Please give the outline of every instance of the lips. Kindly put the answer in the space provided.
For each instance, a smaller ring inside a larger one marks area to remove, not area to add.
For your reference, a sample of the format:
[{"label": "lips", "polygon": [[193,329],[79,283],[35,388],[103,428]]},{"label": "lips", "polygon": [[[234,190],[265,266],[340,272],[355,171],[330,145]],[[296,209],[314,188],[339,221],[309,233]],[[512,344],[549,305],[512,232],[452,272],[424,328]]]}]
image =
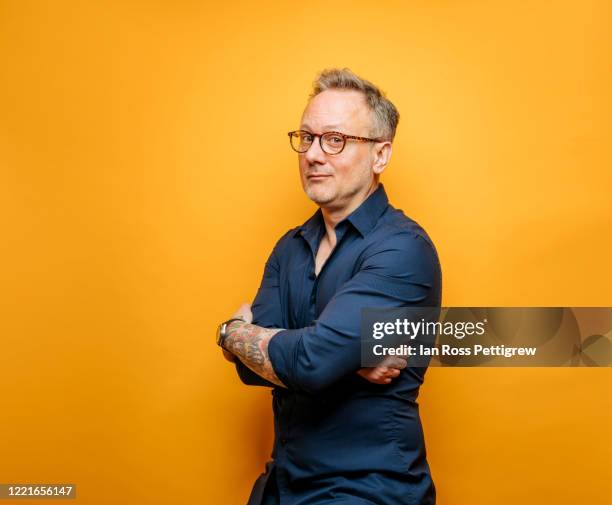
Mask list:
[{"label": "lips", "polygon": [[321,180],[328,177],[332,177],[331,176],[330,174],[309,174],[308,176],[307,174],[307,179],[312,180]]}]

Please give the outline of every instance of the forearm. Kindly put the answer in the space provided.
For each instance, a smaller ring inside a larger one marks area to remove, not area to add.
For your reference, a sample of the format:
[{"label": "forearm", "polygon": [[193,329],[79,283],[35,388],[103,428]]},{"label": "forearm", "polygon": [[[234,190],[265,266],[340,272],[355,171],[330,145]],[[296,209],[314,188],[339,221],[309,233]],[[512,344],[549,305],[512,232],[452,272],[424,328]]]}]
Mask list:
[{"label": "forearm", "polygon": [[277,376],[271,364],[268,352],[268,346],[271,338],[282,329],[270,329],[239,321],[234,321],[228,326],[227,335],[223,342],[223,347],[240,359],[240,361],[260,376],[272,383],[284,387],[286,387]]}]

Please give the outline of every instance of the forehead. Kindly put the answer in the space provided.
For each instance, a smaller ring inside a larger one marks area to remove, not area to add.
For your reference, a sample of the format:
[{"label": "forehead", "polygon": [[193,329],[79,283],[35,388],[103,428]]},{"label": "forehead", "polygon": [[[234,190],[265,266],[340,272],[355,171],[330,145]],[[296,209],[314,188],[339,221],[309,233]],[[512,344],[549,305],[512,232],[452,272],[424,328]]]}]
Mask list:
[{"label": "forehead", "polygon": [[370,121],[370,112],[362,93],[352,90],[326,90],[312,98],[306,107],[302,116],[301,127],[306,127],[318,131],[334,129],[360,129],[369,127]]}]

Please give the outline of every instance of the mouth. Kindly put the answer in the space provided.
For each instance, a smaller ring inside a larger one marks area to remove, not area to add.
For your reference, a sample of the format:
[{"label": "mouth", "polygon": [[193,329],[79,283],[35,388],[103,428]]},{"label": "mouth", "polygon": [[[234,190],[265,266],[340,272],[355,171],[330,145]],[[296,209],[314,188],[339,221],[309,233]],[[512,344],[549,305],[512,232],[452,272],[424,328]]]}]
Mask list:
[{"label": "mouth", "polygon": [[329,174],[320,174],[314,173],[316,174],[311,174],[307,175],[307,179],[311,181],[320,181],[330,177],[332,176]]}]

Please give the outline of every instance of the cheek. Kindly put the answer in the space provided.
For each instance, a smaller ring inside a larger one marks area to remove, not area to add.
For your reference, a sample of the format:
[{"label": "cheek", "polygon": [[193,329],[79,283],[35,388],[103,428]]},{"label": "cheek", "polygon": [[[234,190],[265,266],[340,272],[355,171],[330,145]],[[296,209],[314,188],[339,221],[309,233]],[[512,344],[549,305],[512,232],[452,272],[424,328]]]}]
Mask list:
[{"label": "cheek", "polygon": [[371,160],[367,157],[363,156],[356,160],[354,166],[353,164],[352,171],[353,179],[362,183],[366,183],[373,175],[371,164]]},{"label": "cheek", "polygon": [[304,173],[307,171],[308,165],[307,161],[305,160],[304,156],[299,156],[298,159],[298,166],[300,174],[303,178]]},{"label": "cheek", "polygon": [[347,186],[351,186],[363,179],[363,175],[364,167],[360,165],[360,160],[352,158],[342,161],[344,162],[335,166],[337,179]]}]

